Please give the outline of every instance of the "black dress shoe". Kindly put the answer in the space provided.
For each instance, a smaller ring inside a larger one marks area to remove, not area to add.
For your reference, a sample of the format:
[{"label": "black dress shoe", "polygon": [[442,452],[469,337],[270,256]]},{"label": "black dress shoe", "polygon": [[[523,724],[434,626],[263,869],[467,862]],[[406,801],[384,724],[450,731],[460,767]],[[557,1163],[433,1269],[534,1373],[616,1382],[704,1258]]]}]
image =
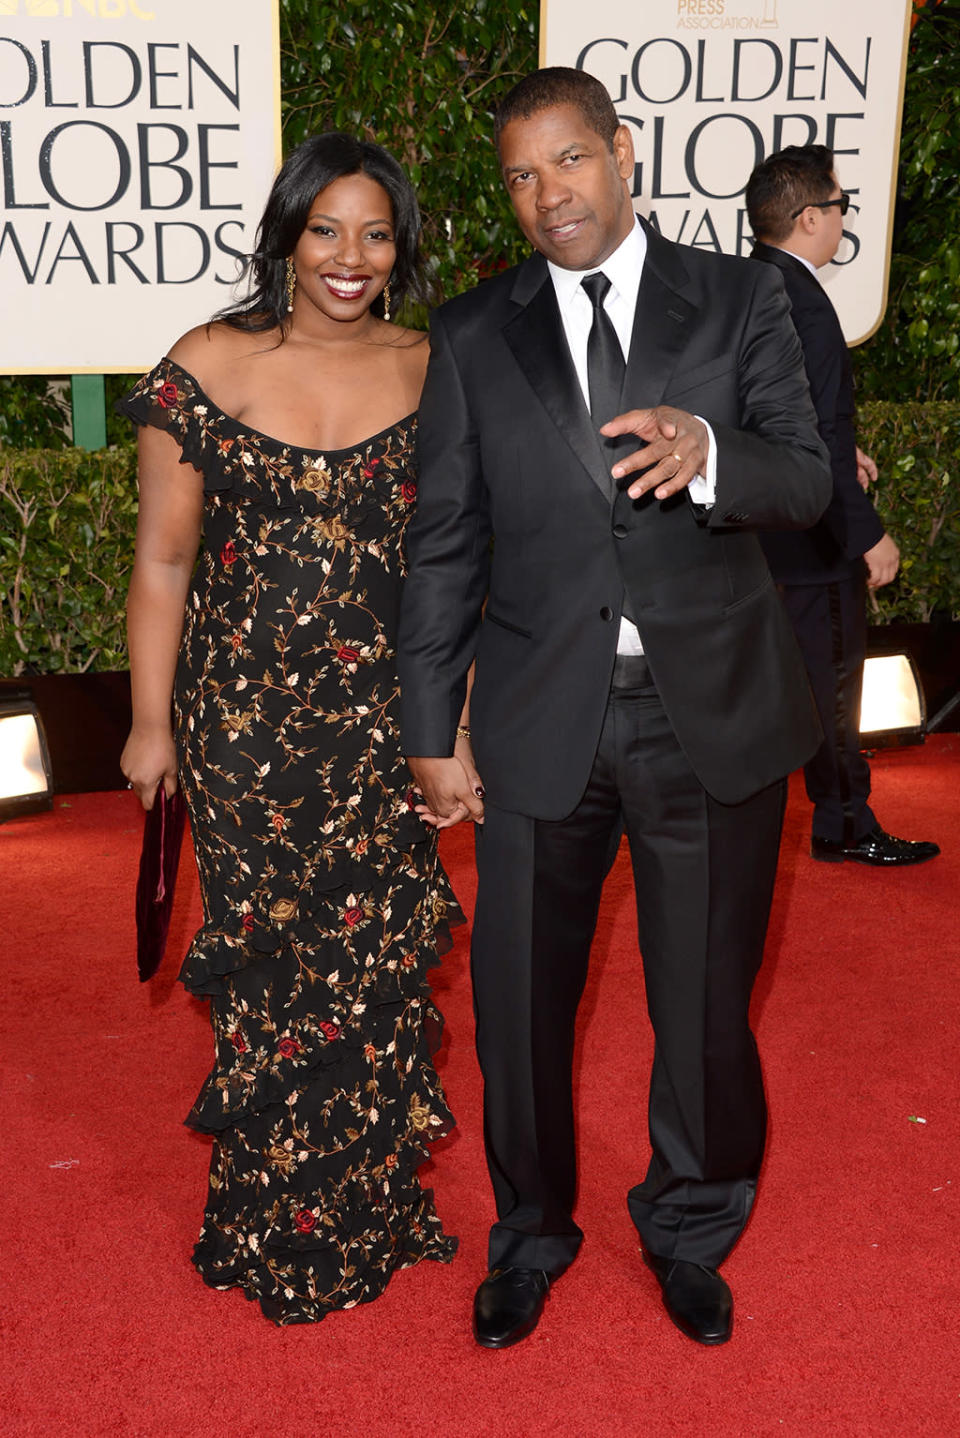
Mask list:
[{"label": "black dress shoe", "polygon": [[849,860],[876,866],[902,866],[924,862],[938,855],[941,850],[936,843],[925,841],[911,841],[892,836],[877,825],[860,839],[849,844],[813,836],[811,840],[811,854],[814,859],[829,862],[841,862]]},{"label": "black dress shoe", "polygon": [[724,1343],[731,1337],[733,1320],[733,1302],[729,1287],[717,1270],[683,1260],[662,1258],[641,1248],[643,1259],[660,1283],[665,1308],[673,1323],[686,1335],[697,1342],[710,1346]]},{"label": "black dress shoe", "polygon": [[474,1303],[473,1327],[476,1340],[482,1346],[497,1349],[505,1348],[517,1343],[534,1331],[547,1299],[551,1278],[542,1270],[517,1267],[492,1270],[478,1288]]}]

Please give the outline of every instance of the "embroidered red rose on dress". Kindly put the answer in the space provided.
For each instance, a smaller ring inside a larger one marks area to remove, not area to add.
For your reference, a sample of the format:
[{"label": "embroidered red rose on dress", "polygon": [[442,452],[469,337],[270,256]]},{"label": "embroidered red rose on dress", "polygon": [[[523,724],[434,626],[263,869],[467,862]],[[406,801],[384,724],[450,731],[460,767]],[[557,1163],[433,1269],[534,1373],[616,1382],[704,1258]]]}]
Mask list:
[{"label": "embroidered red rose on dress", "polygon": [[294,1216],[294,1223],[296,1228],[300,1233],[307,1234],[313,1231],[316,1224],[316,1216],[308,1209],[300,1209]]},{"label": "embroidered red rose on dress", "polygon": [[401,486],[401,495],[406,503],[411,503],[415,500],[417,492],[417,486],[415,482],[407,480]]},{"label": "embroidered red rose on dress", "polygon": [[245,931],[249,933],[253,931],[254,927],[254,919],[252,914],[247,914],[243,916],[242,925]]},{"label": "embroidered red rose on dress", "polygon": [[274,816],[271,822],[274,829],[278,834],[286,827],[286,821],[282,815],[274,815]]},{"label": "embroidered red rose on dress", "polygon": [[157,394],[157,401],[161,407],[166,408],[176,407],[178,402],[178,391],[176,386],[172,381],[167,381],[161,385]]},{"label": "embroidered red rose on dress", "polygon": [[325,1020],[319,1022],[318,1026],[326,1038],[331,1041],[335,1040],[340,1036],[341,1030],[340,1025],[333,1021]]},{"label": "embroidered red rose on dress", "polygon": [[364,912],[362,908],[358,907],[351,907],[345,911],[344,918],[346,924],[350,927],[355,926],[364,916]]},{"label": "embroidered red rose on dress", "polygon": [[232,540],[228,540],[223,546],[220,553],[220,559],[222,564],[226,567],[231,567],[238,557]]},{"label": "embroidered red rose on dress", "polygon": [[380,460],[375,459],[367,465],[363,467],[363,473],[366,478],[372,478]]},{"label": "embroidered red rose on dress", "polygon": [[349,646],[342,646],[337,652],[337,659],[346,664],[358,662],[360,657],[359,651],[353,647]]},{"label": "embroidered red rose on dress", "polygon": [[278,1050],[282,1057],[287,1058],[291,1058],[301,1051],[301,1046],[298,1041],[287,1036],[278,1043]]},{"label": "embroidered red rose on dress", "polygon": [[244,1037],[238,1030],[231,1035],[230,1040],[237,1053],[240,1054],[247,1052],[247,1046]]}]

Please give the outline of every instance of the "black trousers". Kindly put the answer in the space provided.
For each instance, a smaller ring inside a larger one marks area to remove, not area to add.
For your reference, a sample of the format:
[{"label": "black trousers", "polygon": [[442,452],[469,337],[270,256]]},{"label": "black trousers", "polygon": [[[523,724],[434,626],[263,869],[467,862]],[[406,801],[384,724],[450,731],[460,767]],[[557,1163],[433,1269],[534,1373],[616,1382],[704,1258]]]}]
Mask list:
[{"label": "black trousers", "polygon": [[[484,1078],[485,1143],[498,1214],[490,1239],[489,1266],[520,1265],[559,1274],[575,1257],[583,1235],[574,1220],[576,1165],[571,1073],[576,1012],[583,991],[603,882],[622,827],[628,835],[635,881],[639,939],[655,1049],[649,1107],[651,1158],[645,1177],[628,1194],[629,1209],[643,1242],[651,1252],[716,1266],[732,1248],[749,1215],[764,1146],[766,1115],[760,1066],[748,1019],[749,998],[761,960],[773,887],[785,797],[785,780],[735,806],[722,806],[705,793],[680,749],[648,673],[634,684],[628,670],[646,670],[645,661],[629,660],[625,685],[612,689],[598,751],[586,791],[575,812],[560,822],[543,822],[488,806],[477,844],[479,882],[472,955],[478,1051]],[[640,1150],[639,1115],[625,1123],[620,1142]]]},{"label": "black trousers", "polygon": [[867,632],[865,576],[861,574],[849,579],[823,584],[781,586],[781,593],[805,662],[824,733],[824,740],[804,768],[806,791],[814,807],[811,832],[819,838],[853,843],[872,829],[877,822],[868,802],[871,786],[870,766],[860,750],[859,715]]}]

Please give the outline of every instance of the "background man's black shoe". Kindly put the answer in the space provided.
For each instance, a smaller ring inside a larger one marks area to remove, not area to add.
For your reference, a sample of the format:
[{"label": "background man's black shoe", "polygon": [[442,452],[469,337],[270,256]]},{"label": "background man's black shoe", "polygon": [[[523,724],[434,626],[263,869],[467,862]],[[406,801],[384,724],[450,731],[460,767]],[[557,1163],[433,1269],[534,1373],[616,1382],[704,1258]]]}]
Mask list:
[{"label": "background man's black shoe", "polygon": [[665,1308],[673,1323],[687,1336],[699,1343],[710,1346],[724,1343],[731,1337],[733,1322],[733,1300],[728,1286],[717,1270],[682,1260],[662,1258],[641,1248],[643,1259],[660,1283]]},{"label": "background man's black shoe", "polygon": [[551,1280],[549,1275],[542,1270],[517,1267],[492,1270],[478,1288],[475,1298],[473,1322],[475,1340],[482,1346],[497,1349],[509,1347],[531,1334],[537,1325],[547,1298]]},{"label": "background man's black shoe", "polygon": [[813,836],[811,842],[811,854],[814,859],[829,862],[841,862],[848,860],[878,866],[901,866],[924,862],[938,855],[941,850],[936,843],[925,841],[914,841],[893,837],[877,825],[873,829],[859,839],[849,844]]}]

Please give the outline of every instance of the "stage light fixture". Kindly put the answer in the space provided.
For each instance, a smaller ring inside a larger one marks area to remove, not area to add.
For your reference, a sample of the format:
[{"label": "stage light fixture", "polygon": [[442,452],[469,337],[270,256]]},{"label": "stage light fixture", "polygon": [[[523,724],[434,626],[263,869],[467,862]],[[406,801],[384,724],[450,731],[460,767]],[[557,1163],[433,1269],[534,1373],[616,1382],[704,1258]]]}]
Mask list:
[{"label": "stage light fixture", "polygon": [[0,698],[0,821],[52,807],[53,781],[48,749],[41,716],[28,691],[7,689]]},{"label": "stage light fixture", "polygon": [[865,747],[876,747],[924,742],[926,730],[926,705],[919,674],[911,656],[905,650],[871,653],[865,661],[860,716],[860,735]]}]

